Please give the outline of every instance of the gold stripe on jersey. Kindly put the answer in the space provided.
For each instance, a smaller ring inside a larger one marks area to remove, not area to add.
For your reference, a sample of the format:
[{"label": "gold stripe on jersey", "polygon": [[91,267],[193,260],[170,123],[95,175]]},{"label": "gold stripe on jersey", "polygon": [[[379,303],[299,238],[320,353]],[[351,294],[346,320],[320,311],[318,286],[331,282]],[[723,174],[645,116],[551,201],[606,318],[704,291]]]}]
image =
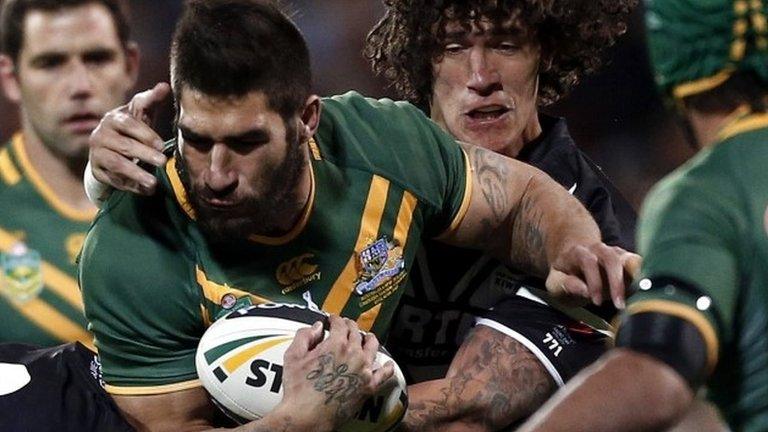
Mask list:
[{"label": "gold stripe on jersey", "polygon": [[690,306],[681,303],[665,300],[645,300],[628,306],[626,312],[630,315],[641,313],[656,312],[673,316],[687,321],[694,325],[701,333],[707,346],[707,367],[709,374],[713,371],[718,361],[719,349],[719,341],[714,327],[700,311]]},{"label": "gold stripe on jersey", "polygon": [[39,298],[35,298],[22,304],[17,304],[11,301],[7,302],[22,315],[46,332],[52,335],[63,342],[78,341],[90,349],[95,351],[92,335],[79,325]]},{"label": "gold stripe on jersey", "polygon": [[227,294],[233,294],[236,298],[249,297],[255,304],[270,303],[272,302],[270,300],[245,291],[241,290],[225,285],[218,284],[209,280],[203,270],[196,266],[196,280],[202,289],[204,297],[216,305],[220,305],[223,297]]},{"label": "gold stripe on jersey", "polygon": [[71,220],[81,222],[86,222],[90,221],[95,217],[97,210],[95,209],[85,211],[74,208],[59,198],[33,166],[28,158],[21,133],[18,133],[13,136],[11,144],[23,172],[44,200],[56,211],[64,217]]},{"label": "gold stripe on jersey", "polygon": [[200,387],[203,385],[198,379],[176,383],[156,386],[139,386],[135,387],[117,386],[106,384],[105,389],[108,393],[116,395],[152,395],[169,393]]},{"label": "gold stripe on jersey", "polygon": [[11,186],[17,184],[21,179],[21,175],[12,160],[9,152],[7,148],[3,148],[5,149],[0,150],[0,178],[2,178],[3,182]]},{"label": "gold stripe on jersey", "polygon": [[186,214],[194,221],[196,217],[194,210],[189,202],[186,191],[179,177],[176,164],[177,162],[175,157],[172,157],[166,164],[165,169],[171,185],[175,197],[179,205]]},{"label": "gold stripe on jersey", "polygon": [[[44,283],[50,290],[68,303],[82,313],[84,310],[82,299],[76,280],[45,260],[41,260],[41,267]],[[19,240],[10,233],[0,228],[0,251],[8,252]]]},{"label": "gold stripe on jersey", "polygon": [[758,129],[764,128],[768,126],[768,114],[763,113],[759,114],[754,114],[737,119],[723,128],[718,135],[718,141],[723,141],[734,136]]},{"label": "gold stripe on jersey", "polygon": [[358,327],[364,331],[368,331],[372,328],[375,321],[379,314],[382,307],[383,303],[380,303],[372,308],[361,314],[357,320]]},{"label": "gold stripe on jersey", "polygon": [[361,220],[359,233],[352,253],[345,266],[329,292],[322,306],[322,310],[334,314],[340,314],[351,296],[357,274],[356,264],[358,251],[365,247],[366,243],[376,239],[384,212],[390,181],[375,174],[372,179]]},{"label": "gold stripe on jersey", "polygon": [[[406,190],[403,195],[397,217],[394,233],[394,241],[405,251],[409,231],[412,224],[414,211],[418,203],[417,198]],[[381,310],[381,303],[364,313],[359,317],[357,322],[360,328],[365,331],[369,331],[372,327]]]},{"label": "gold stripe on jersey", "polygon": [[464,157],[465,167],[465,182],[464,195],[459,209],[448,228],[442,233],[437,236],[437,238],[448,236],[457,230],[464,218],[468,210],[471,200],[473,185],[474,174],[469,157],[465,150],[462,147],[462,152]]}]

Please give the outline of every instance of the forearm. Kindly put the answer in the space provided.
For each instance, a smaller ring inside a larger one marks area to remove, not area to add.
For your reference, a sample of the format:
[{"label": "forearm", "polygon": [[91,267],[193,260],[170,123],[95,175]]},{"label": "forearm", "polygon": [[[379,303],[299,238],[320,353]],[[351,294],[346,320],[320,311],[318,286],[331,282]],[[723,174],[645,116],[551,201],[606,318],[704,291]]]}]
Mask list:
[{"label": "forearm", "polygon": [[692,393],[683,379],[669,367],[647,356],[626,350],[617,350],[593,366],[583,371],[572,380],[533,416],[518,432],[551,431],[585,431],[596,432],[616,430],[617,425],[621,425],[621,430],[627,432],[666,429],[675,423],[687,410],[693,399]]},{"label": "forearm", "polygon": [[580,202],[572,196],[561,186],[542,172],[535,172],[531,177],[518,203],[514,209],[511,224],[510,237],[506,246],[511,264],[516,267],[542,277],[546,276],[553,261],[560,253],[573,246],[582,245],[587,246],[602,241],[599,228],[593,218]]},{"label": "forearm", "polygon": [[494,431],[525,418],[537,409],[556,388],[554,382],[538,359],[527,349],[518,342],[488,327],[477,326],[468,337],[457,354],[445,378],[409,386],[409,408],[402,426],[401,431]]},{"label": "forearm", "polygon": [[329,432],[333,429],[329,427],[324,427],[319,422],[308,423],[288,413],[284,413],[277,409],[262,418],[234,428],[228,428],[206,429],[205,432],[222,432],[226,431],[233,432]]}]

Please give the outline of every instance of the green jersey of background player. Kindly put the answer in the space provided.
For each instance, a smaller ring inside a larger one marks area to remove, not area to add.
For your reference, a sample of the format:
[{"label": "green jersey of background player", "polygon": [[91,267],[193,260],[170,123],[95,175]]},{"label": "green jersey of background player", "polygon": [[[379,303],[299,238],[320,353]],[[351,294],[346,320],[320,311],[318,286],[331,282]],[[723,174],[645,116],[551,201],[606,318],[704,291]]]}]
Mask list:
[{"label": "green jersey of background player", "polygon": [[134,44],[128,41],[128,24],[118,1],[76,0],[57,1],[43,0],[8,0],[3,3],[1,22],[0,82],[6,96],[19,107],[22,128],[0,152],[0,310],[3,324],[0,328],[0,342],[19,342],[47,346],[73,341],[78,341],[92,348],[92,337],[86,329],[82,299],[77,285],[75,260],[96,210],[83,193],[83,170],[87,161],[88,137],[104,113],[120,104],[135,81],[138,68],[138,53]]},{"label": "green jersey of background player", "polygon": [[[213,407],[195,378],[194,351],[207,323],[242,303],[272,300],[308,303],[358,321],[358,326],[382,334],[406,280],[414,252],[422,238],[438,236],[455,245],[479,247],[542,276],[550,275],[552,288],[581,295],[618,295],[623,289],[624,265],[634,265],[634,256],[601,243],[596,223],[567,191],[535,169],[478,148],[468,147],[466,153],[446,134],[409,104],[369,100],[354,94],[322,100],[310,93],[309,57],[304,40],[291,21],[268,2],[249,0],[201,0],[189,2],[175,33],[171,58],[173,89],[178,108],[178,134],[169,161],[158,169],[158,193],[147,198],[122,192],[112,194],[89,234],[82,255],[80,276],[88,318],[96,337],[109,389],[126,416],[141,429],[164,430],[210,425]],[[104,172],[105,162],[131,165],[122,158],[104,157],[117,136],[145,150],[157,140],[153,131],[138,119],[162,91],[160,86],[134,98],[132,103],[107,115],[92,138],[95,175],[114,182],[115,171]],[[310,386],[302,393],[289,393],[287,385],[283,403],[273,416],[248,425],[274,431],[276,417],[294,422],[288,430],[333,430],[347,410],[336,409],[339,402],[311,406],[321,391]],[[511,247],[525,236],[541,236],[542,248],[523,251]],[[283,383],[309,380],[284,372]],[[142,157],[123,146],[123,155]]]},{"label": "green jersey of background player", "polygon": [[768,92],[768,46],[766,16],[768,9],[759,2],[721,0],[704,3],[678,0],[657,0],[650,2],[647,18],[650,48],[658,82],[665,92],[674,98],[688,126],[693,143],[703,148],[697,156],[657,185],[648,198],[641,214],[638,245],[645,258],[638,293],[630,299],[617,336],[618,349],[543,410],[524,430],[569,431],[568,422],[577,417],[584,430],[654,430],[674,422],[690,404],[697,389],[706,384],[709,399],[717,405],[731,429],[741,431],[768,431],[768,266],[768,114],[765,109],[765,97]]}]

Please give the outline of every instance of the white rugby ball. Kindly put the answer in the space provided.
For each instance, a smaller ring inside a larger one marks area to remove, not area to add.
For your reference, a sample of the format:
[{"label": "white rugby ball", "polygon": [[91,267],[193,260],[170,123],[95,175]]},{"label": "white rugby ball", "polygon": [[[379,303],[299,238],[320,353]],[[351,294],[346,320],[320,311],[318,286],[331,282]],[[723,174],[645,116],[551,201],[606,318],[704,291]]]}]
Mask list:
[{"label": "white rugby ball", "polygon": [[[327,315],[303,306],[288,304],[260,304],[239,309],[218,320],[207,329],[200,341],[196,354],[196,367],[199,378],[213,400],[228,416],[241,423],[261,418],[273,409],[283,398],[282,377],[284,353],[292,341],[296,331],[311,325],[319,320],[327,322]],[[404,375],[394,360],[397,385],[367,400],[360,411],[339,430],[346,432],[381,432],[393,430],[402,421],[408,402]],[[376,364],[381,365],[392,358],[382,347],[376,357]]]}]

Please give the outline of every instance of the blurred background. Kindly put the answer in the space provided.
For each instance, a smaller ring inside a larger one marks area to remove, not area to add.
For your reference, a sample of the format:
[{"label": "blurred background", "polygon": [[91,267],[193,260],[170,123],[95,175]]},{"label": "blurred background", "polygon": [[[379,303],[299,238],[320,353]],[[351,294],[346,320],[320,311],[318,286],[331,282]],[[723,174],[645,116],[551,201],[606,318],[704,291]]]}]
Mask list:
[{"label": "blurred background", "polygon": [[[649,68],[643,33],[642,5],[634,12],[628,32],[608,54],[609,62],[598,74],[586,78],[568,98],[545,110],[551,114],[566,117],[576,142],[601,167],[632,204],[638,208],[650,186],[693,154],[656,93]],[[319,95],[333,95],[353,89],[372,97],[392,97],[393,93],[382,79],[375,78],[362,54],[365,35],[383,13],[382,0],[284,0],[308,40],[312,56],[315,89]],[[130,0],[133,37],[142,49],[141,72],[137,90],[148,88],[158,81],[168,81],[168,48],[174,23],[181,9],[181,0]],[[0,97],[0,142],[5,142],[18,127],[17,109]],[[171,104],[168,104],[157,121],[163,137],[170,137]]]}]

